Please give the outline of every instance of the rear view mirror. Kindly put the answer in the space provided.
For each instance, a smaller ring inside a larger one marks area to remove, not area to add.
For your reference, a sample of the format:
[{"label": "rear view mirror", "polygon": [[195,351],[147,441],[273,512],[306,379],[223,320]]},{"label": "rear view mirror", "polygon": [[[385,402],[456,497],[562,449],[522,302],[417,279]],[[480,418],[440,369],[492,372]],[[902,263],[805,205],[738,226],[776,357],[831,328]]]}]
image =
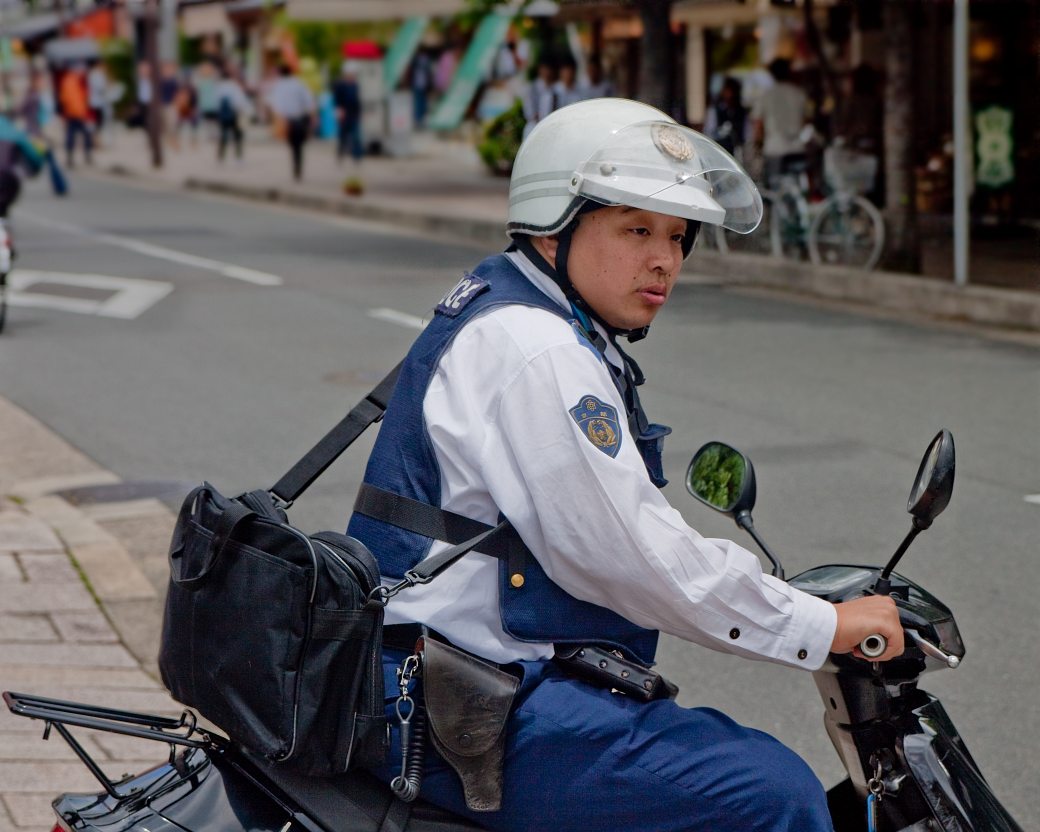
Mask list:
[{"label": "rear view mirror", "polygon": [[755,476],[751,462],[743,453],[721,442],[710,442],[702,447],[693,457],[687,471],[686,488],[692,496],[716,510],[732,516],[749,511],[754,507],[756,496]]},{"label": "rear view mirror", "polygon": [[947,507],[952,495],[955,467],[955,449],[952,435],[947,429],[942,429],[933,440],[923,458],[908,500],[907,510],[914,517],[915,523],[927,529],[934,519]]}]

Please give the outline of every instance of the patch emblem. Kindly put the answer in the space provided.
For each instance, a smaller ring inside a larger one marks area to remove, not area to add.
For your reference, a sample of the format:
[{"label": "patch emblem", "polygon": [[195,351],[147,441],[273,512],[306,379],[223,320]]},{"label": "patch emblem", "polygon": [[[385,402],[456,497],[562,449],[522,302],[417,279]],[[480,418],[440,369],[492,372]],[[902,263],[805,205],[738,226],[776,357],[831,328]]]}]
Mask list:
[{"label": "patch emblem", "polygon": [[570,409],[569,413],[592,444],[612,458],[616,457],[620,449],[622,435],[617,409],[590,395],[585,395],[577,405]]},{"label": "patch emblem", "polygon": [[457,316],[470,301],[490,286],[489,282],[474,275],[465,275],[455,287],[444,296],[436,308],[436,311],[451,317]]},{"label": "patch emblem", "polygon": [[680,161],[686,161],[692,158],[694,154],[693,145],[680,129],[674,126],[665,124],[654,124],[651,129],[652,137],[656,146],[663,154]]}]

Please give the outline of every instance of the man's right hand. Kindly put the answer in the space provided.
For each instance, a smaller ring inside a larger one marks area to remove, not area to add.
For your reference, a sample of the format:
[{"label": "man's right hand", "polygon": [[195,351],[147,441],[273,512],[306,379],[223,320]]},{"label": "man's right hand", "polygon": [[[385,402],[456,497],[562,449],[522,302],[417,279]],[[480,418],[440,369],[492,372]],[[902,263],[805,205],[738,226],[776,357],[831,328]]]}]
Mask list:
[{"label": "man's right hand", "polygon": [[901,655],[904,650],[904,632],[899,620],[898,610],[893,600],[887,596],[868,596],[836,604],[837,624],[830,652],[839,653],[852,653],[860,658],[865,658],[859,649],[860,642],[869,635],[879,634],[887,638],[888,646],[884,653],[873,661],[886,661]]}]

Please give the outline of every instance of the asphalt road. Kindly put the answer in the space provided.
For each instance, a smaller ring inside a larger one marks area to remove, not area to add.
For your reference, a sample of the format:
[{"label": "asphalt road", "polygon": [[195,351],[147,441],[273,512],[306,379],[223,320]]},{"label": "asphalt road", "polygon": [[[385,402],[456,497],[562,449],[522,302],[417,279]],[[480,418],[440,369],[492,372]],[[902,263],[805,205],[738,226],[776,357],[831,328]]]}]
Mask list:
[{"label": "asphalt road", "polygon": [[[941,697],[996,791],[1026,828],[1040,828],[1034,749],[1040,747],[1035,579],[1040,493],[1040,351],[971,333],[872,318],[709,285],[679,285],[649,340],[632,348],[649,378],[643,399],[654,418],[675,428],[666,452],[669,499],[701,533],[753,543],[727,519],[694,505],[681,486],[687,461],[701,443],[718,438],[739,446],[754,460],[759,480],[758,529],[782,558],[789,576],[820,562],[883,563],[910,528],[904,504],[924,448],[941,426],[953,431],[959,454],[955,495],[947,512],[914,544],[899,570],[942,598],[956,613],[969,652],[960,669],[933,674],[924,686]],[[0,391],[127,481],[212,482],[225,491],[270,485],[401,357],[435,302],[482,253],[468,246],[345,221],[110,182],[79,179],[73,197],[61,202],[32,187],[15,213],[22,289],[0,340]],[[682,703],[718,707],[743,722],[769,730],[804,755],[827,785],[840,778],[839,764],[822,729],[822,708],[810,674],[724,656],[665,638],[660,666],[682,686]],[[331,468],[292,511],[301,526],[343,528],[370,441],[368,436]]]}]

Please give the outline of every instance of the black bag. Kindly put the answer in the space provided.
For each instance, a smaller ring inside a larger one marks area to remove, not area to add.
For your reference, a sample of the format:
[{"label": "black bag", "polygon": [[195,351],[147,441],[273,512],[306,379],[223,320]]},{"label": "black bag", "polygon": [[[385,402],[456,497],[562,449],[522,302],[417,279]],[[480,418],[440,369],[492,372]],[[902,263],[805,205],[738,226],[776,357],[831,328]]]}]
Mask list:
[{"label": "black bag", "polygon": [[171,577],[166,602],[159,662],[162,679],[177,700],[194,708],[248,749],[307,774],[343,774],[355,762],[381,762],[387,751],[380,652],[383,607],[365,602],[379,582],[379,570],[371,553],[358,540],[328,531],[308,536],[291,526],[266,492],[258,491],[230,500],[207,483],[193,490],[181,508],[170,549]]},{"label": "black bag", "polygon": [[[421,562],[393,587],[380,586],[376,559],[362,543],[344,534],[328,531],[308,535],[289,524],[284,511],[368,426],[382,417],[397,377],[397,367],[269,491],[252,491],[230,500],[206,482],[192,491],[182,504],[169,550],[171,575],[165,607],[158,664],[164,684],[179,702],[195,709],[244,747],[294,772],[324,776],[340,774],[357,765],[381,765],[389,748],[381,661],[383,609],[391,597],[405,587],[427,582],[476,546],[489,553],[498,552],[501,541],[488,539],[511,528],[506,521],[495,527],[475,524],[469,539]],[[387,493],[389,504],[399,499]]]}]

